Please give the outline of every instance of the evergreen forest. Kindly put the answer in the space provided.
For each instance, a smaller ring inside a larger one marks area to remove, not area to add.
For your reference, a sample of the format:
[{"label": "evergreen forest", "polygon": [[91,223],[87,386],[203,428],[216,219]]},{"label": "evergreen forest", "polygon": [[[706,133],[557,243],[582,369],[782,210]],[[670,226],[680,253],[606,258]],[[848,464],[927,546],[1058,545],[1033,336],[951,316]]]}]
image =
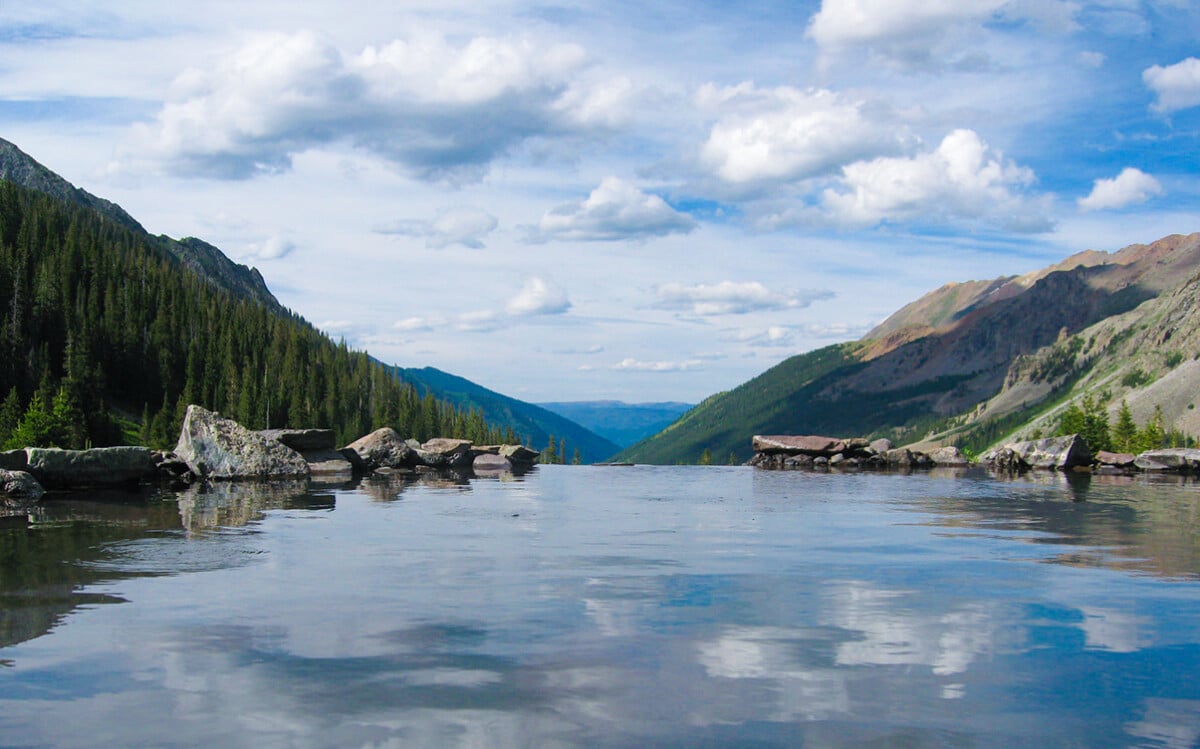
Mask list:
[{"label": "evergreen forest", "polygon": [[187,267],[152,237],[94,212],[0,180],[0,447],[53,446],[68,448],[142,443],[161,448],[173,448],[186,405],[195,403],[228,416],[253,429],[322,427],[333,429],[341,445],[384,425],[421,441],[436,436],[462,437],[479,443],[518,442],[516,434],[487,425],[481,408],[458,408],[395,378],[387,367],[323,334],[297,315],[224,290]]}]

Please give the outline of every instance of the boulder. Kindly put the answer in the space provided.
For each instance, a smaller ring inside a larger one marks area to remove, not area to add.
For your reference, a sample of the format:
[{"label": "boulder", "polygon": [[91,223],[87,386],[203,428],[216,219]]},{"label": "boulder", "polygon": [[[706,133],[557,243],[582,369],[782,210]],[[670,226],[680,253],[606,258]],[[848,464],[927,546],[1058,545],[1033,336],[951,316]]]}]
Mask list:
[{"label": "boulder", "polygon": [[1139,454],[1135,460],[1135,465],[1144,470],[1162,470],[1184,472],[1195,472],[1200,471],[1200,449],[1188,448],[1165,448],[1147,451]]},{"label": "boulder", "polygon": [[870,442],[868,446],[870,451],[877,455],[881,455],[893,449],[893,444],[890,439],[885,438],[881,438]]},{"label": "boulder", "polygon": [[969,461],[961,452],[958,447],[950,445],[936,448],[927,455],[934,465],[939,466],[965,466],[969,465]]},{"label": "boulder", "polygon": [[374,470],[380,468],[411,468],[420,463],[416,451],[392,428],[386,427],[377,430],[353,442],[345,448],[344,452],[348,451],[358,456],[364,470]]},{"label": "boulder", "polygon": [[27,455],[25,449],[17,449],[8,451],[0,452],[0,470],[19,471],[24,471],[28,465],[27,460]]},{"label": "boulder", "polygon": [[468,440],[445,438],[434,438],[422,444],[420,449],[416,451],[424,465],[439,469],[464,468],[471,465],[472,453],[472,442]]},{"label": "boulder", "polygon": [[888,466],[895,467],[909,467],[913,465],[914,461],[914,456],[912,452],[906,448],[894,448],[883,452],[881,456]]},{"label": "boulder", "polygon": [[260,430],[259,434],[269,439],[273,439],[298,452],[302,453],[314,451],[334,450],[336,442],[333,430],[329,429],[317,429],[278,429]]},{"label": "boulder", "polygon": [[146,447],[127,446],[99,448],[84,450],[65,450],[54,448],[26,448],[28,470],[45,486],[53,488],[70,488],[134,483],[154,475],[156,464],[153,451]]},{"label": "boulder", "polygon": [[497,454],[506,458],[515,465],[521,465],[530,466],[536,463],[541,453],[519,444],[517,445],[501,445]]},{"label": "boulder", "polygon": [[783,457],[782,467],[789,470],[806,469],[812,468],[814,463],[814,457],[806,454],[797,454]]},{"label": "boulder", "polygon": [[1091,452],[1086,443],[1078,434],[1009,444],[1005,446],[1018,455],[1030,468],[1052,470],[1069,470],[1078,466],[1090,466],[1092,459]]},{"label": "boulder", "polygon": [[984,453],[980,458],[980,461],[995,470],[1011,472],[1019,472],[1028,470],[1029,466],[1020,455],[1010,447],[1004,447]]},{"label": "boulder", "polygon": [[265,437],[215,413],[195,405],[189,405],[183,423],[179,440],[174,452],[198,477],[214,479],[306,477],[310,474],[308,464],[299,453],[277,441]]},{"label": "boulder", "polygon": [[472,470],[477,474],[497,474],[513,471],[513,464],[508,459],[498,454],[486,453],[482,453],[475,457],[472,464]]},{"label": "boulder", "polygon": [[34,503],[44,495],[45,490],[31,474],[25,471],[0,469],[0,504],[9,505],[22,505]]},{"label": "boulder", "polygon": [[752,439],[752,447],[755,452],[766,453],[803,454],[828,457],[843,452],[847,449],[847,441],[842,439],[812,435],[795,436],[791,435],[779,435],[767,436],[755,435]]},{"label": "boulder", "polygon": [[327,479],[334,479],[351,478],[355,471],[355,463],[350,460],[345,453],[349,452],[358,461],[359,455],[353,451],[346,449],[342,450],[325,449],[303,451],[301,455],[308,464],[311,476]]},{"label": "boulder", "polygon": [[1123,468],[1129,468],[1134,466],[1136,459],[1136,455],[1129,453],[1117,453],[1109,451],[1100,451],[1095,454],[1094,459],[1096,463],[1105,466],[1109,466]]}]

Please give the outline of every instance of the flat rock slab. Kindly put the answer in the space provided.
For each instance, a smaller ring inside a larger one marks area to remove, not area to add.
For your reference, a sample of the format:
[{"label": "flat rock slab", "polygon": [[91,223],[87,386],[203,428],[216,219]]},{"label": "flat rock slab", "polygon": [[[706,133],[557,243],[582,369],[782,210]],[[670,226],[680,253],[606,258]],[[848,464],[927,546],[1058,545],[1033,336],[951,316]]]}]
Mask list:
[{"label": "flat rock slab", "polygon": [[337,477],[349,477],[353,476],[355,469],[354,465],[342,451],[330,449],[307,451],[300,453],[308,463],[311,475],[328,478]]},{"label": "flat rock slab", "polygon": [[846,440],[816,435],[773,435],[769,436],[755,435],[751,441],[754,452],[769,453],[803,454],[815,456],[830,456],[844,452],[848,446]]},{"label": "flat rock slab", "polygon": [[1119,453],[1101,450],[1094,455],[1095,462],[1101,465],[1123,467],[1130,467],[1134,465],[1137,457],[1131,453]]},{"label": "flat rock slab", "polygon": [[55,448],[26,448],[28,470],[45,486],[53,488],[67,488],[114,485],[135,483],[153,474],[157,468],[153,451],[146,447],[124,446],[78,450],[63,450]]},{"label": "flat rock slab", "polygon": [[1193,471],[1200,471],[1200,449],[1188,448],[1166,448],[1142,452],[1137,456],[1135,464],[1144,470]]}]

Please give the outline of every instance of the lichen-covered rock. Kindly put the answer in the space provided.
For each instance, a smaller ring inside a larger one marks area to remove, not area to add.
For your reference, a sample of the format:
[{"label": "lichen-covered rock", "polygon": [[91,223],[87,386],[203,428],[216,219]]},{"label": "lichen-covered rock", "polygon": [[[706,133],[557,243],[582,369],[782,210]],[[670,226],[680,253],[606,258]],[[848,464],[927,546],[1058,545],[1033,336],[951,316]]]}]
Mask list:
[{"label": "lichen-covered rock", "polygon": [[153,451],[148,448],[133,446],[121,446],[80,450],[65,450],[54,448],[27,448],[27,470],[44,485],[53,488],[68,488],[135,483],[154,474],[156,469],[156,463]]},{"label": "lichen-covered rock", "polygon": [[277,441],[265,437],[215,413],[194,405],[189,405],[184,419],[179,440],[174,452],[199,477],[215,479],[306,477],[310,474],[308,464],[299,453]]},{"label": "lichen-covered rock", "polygon": [[31,474],[24,471],[0,469],[0,504],[21,506],[34,503],[44,495],[45,490]]},{"label": "lichen-covered rock", "polygon": [[391,427],[383,427],[351,443],[346,449],[356,454],[361,461],[361,467],[366,470],[373,470],[381,468],[412,468],[420,462],[415,450]]}]

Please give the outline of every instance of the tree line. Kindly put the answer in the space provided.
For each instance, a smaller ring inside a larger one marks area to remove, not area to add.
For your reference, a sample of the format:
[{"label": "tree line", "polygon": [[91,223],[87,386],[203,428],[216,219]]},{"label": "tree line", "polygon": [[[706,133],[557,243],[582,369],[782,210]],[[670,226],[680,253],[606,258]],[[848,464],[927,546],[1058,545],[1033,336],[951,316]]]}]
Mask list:
[{"label": "tree line", "polygon": [[223,290],[185,267],[153,237],[119,225],[86,208],[70,205],[6,181],[0,185],[0,447],[51,446],[70,448],[136,443],[173,448],[187,404],[195,403],[219,412],[253,429],[319,427],[333,429],[341,445],[384,425],[422,441],[435,436],[461,437],[480,443],[518,442],[516,434],[487,424],[480,409],[460,409],[395,378],[382,363],[331,339],[296,314],[273,309]]},{"label": "tree line", "polygon": [[1118,411],[1115,424],[1111,424],[1106,400],[1087,394],[1078,402],[1072,402],[1060,415],[1056,431],[1057,435],[1079,434],[1094,453],[1101,450],[1135,454],[1164,447],[1194,447],[1196,443],[1194,438],[1177,429],[1165,427],[1161,406],[1156,406],[1151,417],[1141,427],[1137,424],[1127,403],[1123,400]]}]

